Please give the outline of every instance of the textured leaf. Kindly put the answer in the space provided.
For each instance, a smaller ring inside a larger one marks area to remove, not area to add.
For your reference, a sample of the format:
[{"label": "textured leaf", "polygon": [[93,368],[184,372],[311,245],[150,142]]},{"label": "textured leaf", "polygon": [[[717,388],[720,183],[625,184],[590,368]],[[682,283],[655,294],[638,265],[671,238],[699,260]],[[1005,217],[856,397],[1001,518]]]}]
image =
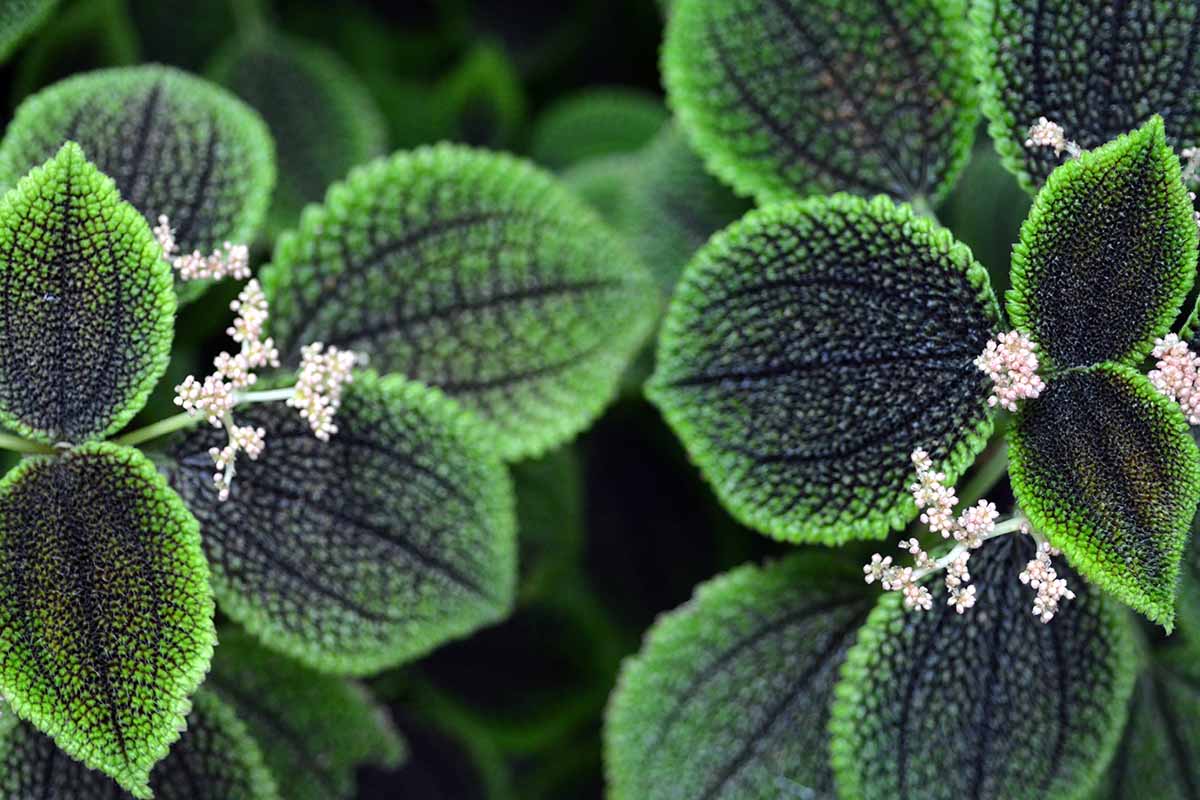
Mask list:
[{"label": "textured leaf", "polygon": [[665,296],[669,296],[689,259],[715,232],[742,216],[749,208],[749,204],[733,195],[727,188],[707,173],[700,158],[694,154],[677,126],[669,125],[638,156],[618,227],[653,274]]},{"label": "textured leaf", "polygon": [[1060,367],[1088,366],[1108,360],[1137,364],[1152,348],[1155,337],[1166,333],[1193,282],[1197,263],[1197,228],[1188,194],[1181,181],[1179,161],[1165,143],[1161,118],[1153,117],[1144,127],[1067,163],[1054,173],[1037,197],[1013,251],[1012,284],[1006,303],[1013,326],[1028,333],[1039,344],[1040,353]]},{"label": "textured leaf", "polygon": [[0,482],[0,689],[18,716],[45,732],[70,756],[107,774],[137,797],[150,797],[147,784],[151,769],[178,737],[192,694],[208,669],[214,640],[212,599],[196,521],[145,457],[131,449],[103,443],[84,445],[60,457],[25,460]]},{"label": "textured leaf", "polygon": [[[94,71],[64,80],[32,96],[21,105],[0,146],[0,182],[11,183],[56,152],[65,140],[77,141],[97,168],[114,180],[123,197],[154,224],[162,213],[170,218],[180,250],[208,253],[227,242],[250,243],[265,216],[274,178],[273,144],[262,119],[220,87],[176,69],[154,65]],[[180,295],[190,300],[200,292],[199,283],[179,284]]]},{"label": "textured leaf", "polygon": [[1143,669],[1130,702],[1129,721],[1103,782],[1090,800],[1123,800],[1127,798],[1144,797],[1159,800],[1193,800],[1200,791],[1200,740],[1195,736],[1200,724],[1200,682],[1193,659],[1178,653],[1162,653]]},{"label": "textured leaf", "polygon": [[70,142],[43,166],[34,170],[0,200],[0,424],[47,443],[74,442],[106,436],[123,427],[141,407],[168,363],[176,304],[169,271],[151,231],[135,208],[123,202],[113,182],[91,166],[78,146]]},{"label": "textured leaf", "polygon": [[317,440],[295,410],[281,403],[257,405],[238,412],[238,423],[266,429],[267,448],[257,461],[240,462],[229,500],[217,502],[208,448],[220,445],[226,434],[209,426],[199,427],[171,449],[176,461],[168,476],[202,524],[204,546],[213,572],[212,584],[222,610],[272,647],[322,671],[360,674],[377,671],[415,657],[504,616],[511,605],[516,575],[513,502],[507,476],[468,416],[436,392],[396,377],[380,379],[363,373],[350,388],[338,413],[338,431],[328,443]]},{"label": "textured leaf", "polygon": [[302,40],[276,35],[238,39],[217,55],[209,74],[260,112],[275,139],[277,149],[278,179],[268,219],[268,233],[273,234],[295,224],[303,205],[320,200],[327,187],[353,167],[383,152],[386,132],[380,111],[353,73],[332,53]]},{"label": "textured leaf", "polygon": [[561,100],[541,115],[534,127],[530,152],[533,159],[553,169],[561,169],[596,157],[635,152],[652,139],[668,120],[668,113],[659,100],[647,93],[626,88],[600,87],[582,91]]},{"label": "textured leaf", "polygon": [[1153,798],[1157,800],[1193,800],[1200,792],[1200,734],[1195,722],[1200,720],[1200,682],[1194,666],[1174,657],[1160,657],[1143,670],[1129,705],[1129,722],[1102,785],[1090,800],[1125,800],[1129,798]]},{"label": "textured leaf", "polygon": [[1200,456],[1179,406],[1155,390],[1146,378],[1128,367],[1108,365],[1056,376],[1036,400],[1026,402],[1010,435],[1010,473],[1015,497],[1036,528],[1045,533],[1083,575],[1169,631],[1172,626],[1180,561],[1200,495]]},{"label": "textured leaf", "polygon": [[[886,595],[868,619],[846,659],[832,709],[832,761],[840,796],[860,800],[919,796],[922,800],[1004,798],[1072,800],[1084,796],[1108,761],[1119,738],[1136,666],[1134,639],[1121,609],[1066,568],[1060,571],[1076,594],[1047,625],[1030,613],[1035,593],[1017,577],[1036,549],[1030,536],[1006,536],[984,545],[970,560],[971,581],[980,588],[978,605],[961,615],[939,598],[929,612],[904,612],[897,593]],[[940,593],[940,575],[928,579],[931,589]]]},{"label": "textured leaf", "polygon": [[650,631],[640,653],[626,662],[609,708],[605,734],[607,767],[611,800],[698,800],[702,798],[797,797],[830,800],[834,797],[827,750],[828,708],[840,665],[872,603],[860,579],[829,558],[796,555],[766,568],[742,567],[699,587],[693,600],[660,619]]},{"label": "textured leaf", "polygon": [[933,0],[805,2],[801,0],[680,0],[671,7],[662,67],[669,100],[686,132],[714,172],[741,193],[755,196],[761,203],[811,194],[845,190],[868,195],[883,193],[906,199],[924,197],[935,203],[950,187],[968,159],[977,115],[969,57],[964,6],[959,0]]},{"label": "textured leaf", "polygon": [[0,61],[6,60],[19,45],[34,31],[47,21],[59,0],[5,0],[0,9]]},{"label": "textured leaf", "polygon": [[359,169],[330,191],[323,206],[304,215],[298,230],[283,236],[261,277],[272,308],[272,332],[286,360],[295,363],[304,344],[316,340],[368,353],[374,369],[403,375],[442,389],[484,418],[503,458],[533,456],[572,437],[597,415],[615,392],[620,374],[646,335],[655,305],[651,284],[637,260],[580,202],[545,173],[511,157],[452,146],[438,146],[400,154]]},{"label": "textured leaf", "polygon": [[1171,144],[1194,145],[1200,138],[1200,60],[1192,58],[1200,28],[1200,11],[1194,3],[1177,0],[1090,0],[1086,2],[1035,2],[1031,0],[980,0],[973,11],[979,46],[982,103],[992,138],[1005,163],[1030,193],[1040,186],[1061,160],[1050,148],[1024,148],[1028,128],[1042,115],[1062,125],[1069,137],[1085,148],[1097,147],[1159,114],[1165,119]]},{"label": "textured leaf", "polygon": [[[187,728],[168,754],[155,768],[150,779],[150,787],[157,800],[283,800],[265,767],[258,746],[230,708],[210,691],[202,689],[195,696],[195,705],[187,720]],[[109,778],[68,757],[47,737],[28,724],[7,716],[0,718],[0,796],[14,800],[49,798],[53,800],[127,800],[132,796]]]},{"label": "textured leaf", "polygon": [[969,466],[991,432],[986,378],[972,364],[997,325],[998,311],[985,271],[947,231],[882,197],[870,202],[847,194],[761,209],[716,236],[690,263],[678,287],[660,339],[657,369],[648,390],[728,509],[743,523],[788,540],[838,542],[854,538],[879,538],[909,522],[917,512],[907,488],[912,479],[911,451],[926,448],[952,482]]},{"label": "textured leaf", "polygon": [[403,757],[405,747],[381,709],[362,688],[345,680],[316,673],[285,657],[266,651],[242,631],[222,630],[212,672],[204,687],[215,691],[235,709],[261,747],[266,762],[278,784],[281,798],[288,800],[347,800],[355,796],[355,767],[367,763],[396,767]]}]

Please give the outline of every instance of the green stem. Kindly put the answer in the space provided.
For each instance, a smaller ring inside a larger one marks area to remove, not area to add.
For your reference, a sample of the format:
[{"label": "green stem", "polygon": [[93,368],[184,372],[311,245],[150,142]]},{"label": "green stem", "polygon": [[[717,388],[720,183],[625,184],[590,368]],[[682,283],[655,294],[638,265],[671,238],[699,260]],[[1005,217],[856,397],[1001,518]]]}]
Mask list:
[{"label": "green stem", "polygon": [[979,467],[972,478],[964,488],[959,500],[963,507],[969,507],[975,504],[987,494],[1007,473],[1008,464],[1007,451],[1007,443],[1002,439],[995,450]]},{"label": "green stem", "polygon": [[202,417],[195,417],[187,412],[183,412],[125,434],[114,440],[117,445],[135,446],[144,442],[191,426],[201,421]]},{"label": "green stem", "polygon": [[281,389],[265,390],[250,392],[242,392],[237,395],[236,402],[239,404],[246,403],[270,402],[290,399],[295,393],[295,386]]},{"label": "green stem", "polygon": [[31,441],[11,434],[0,432],[0,448],[21,453],[30,454],[53,454],[57,452],[53,447],[44,444]]}]

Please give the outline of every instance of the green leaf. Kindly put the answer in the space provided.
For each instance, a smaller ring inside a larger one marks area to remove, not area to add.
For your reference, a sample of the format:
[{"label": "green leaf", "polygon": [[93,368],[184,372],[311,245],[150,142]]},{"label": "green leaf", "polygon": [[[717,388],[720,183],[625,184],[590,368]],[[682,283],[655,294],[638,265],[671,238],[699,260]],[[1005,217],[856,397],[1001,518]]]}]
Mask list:
[{"label": "green leaf", "polygon": [[87,0],[87,2],[64,2],[20,52],[20,57],[14,62],[11,83],[11,98],[16,102],[57,81],[85,72],[104,67],[133,65],[139,61],[138,36],[125,10],[125,0]]},{"label": "green leaf", "polygon": [[208,73],[260,112],[273,136],[277,147],[278,179],[266,229],[271,236],[294,224],[305,204],[320,200],[327,187],[353,167],[382,153],[386,143],[383,117],[367,91],[335,54],[302,40],[275,34],[238,38],[217,55]]},{"label": "green leaf", "polygon": [[1110,766],[1098,790],[1090,796],[1090,800],[1123,800],[1136,797],[1154,798],[1158,800],[1192,800],[1200,791],[1200,741],[1195,734],[1200,725],[1200,678],[1196,670],[1193,651],[1187,659],[1182,652],[1157,653],[1142,671],[1130,701],[1129,720]]},{"label": "green leaf", "polygon": [[[1030,612],[1036,593],[1017,578],[1036,550],[1029,536],[1007,536],[985,544],[970,559],[971,582],[980,588],[978,605],[960,615],[940,598],[928,612],[902,610],[899,593],[887,594],[871,614],[846,659],[832,709],[831,756],[840,797],[862,799],[909,797],[936,800],[959,798],[1050,798],[1070,800],[1084,796],[1106,765],[1118,740],[1136,670],[1136,650],[1133,636],[1122,610],[1065,567],[1060,572],[1077,596],[1064,602],[1055,618],[1045,625]],[[941,591],[939,574],[926,581],[935,594]]]},{"label": "green leaf", "polygon": [[765,568],[742,567],[700,586],[690,602],[659,619],[647,635],[640,654],[626,661],[608,711],[605,733],[606,760],[611,800],[647,800],[762,797],[833,798],[833,777],[828,764],[828,710],[839,666],[872,605],[858,570],[819,555],[799,554]]},{"label": "green leaf", "polygon": [[436,102],[450,136],[454,140],[477,146],[499,148],[511,143],[525,118],[525,97],[516,66],[501,47],[484,42],[468,52],[455,70],[434,89],[432,99]]},{"label": "green leaf", "polygon": [[640,163],[637,154],[622,153],[591,158],[579,162],[564,170],[561,176],[564,184],[590,205],[604,221],[615,227],[624,221],[623,209],[629,186],[635,180]]},{"label": "green leaf", "polygon": [[192,695],[208,669],[214,641],[212,601],[197,523],[150,462],[136,450],[99,442],[82,446],[59,457],[26,459],[0,482],[0,689],[17,715],[50,736],[68,755],[111,776],[135,797],[151,797],[147,785],[151,770],[178,738]]},{"label": "green leaf", "polygon": [[25,39],[47,21],[59,0],[5,0],[0,9],[0,62],[6,61],[16,48],[23,43]]},{"label": "green leaf", "polygon": [[583,471],[581,460],[573,448],[564,447],[536,459],[513,464],[512,471],[516,501],[521,596],[524,601],[550,596],[571,573],[572,569],[580,562],[584,547]]},{"label": "green leaf", "polygon": [[1193,58],[1200,12],[1194,4],[1169,0],[1099,0],[1085,4],[1059,0],[1035,3],[1030,0],[979,0],[972,11],[977,47],[983,111],[989,121],[989,132],[1006,166],[1029,192],[1034,192],[1063,159],[1050,148],[1025,148],[1028,128],[1043,116],[1063,125],[1067,136],[1084,148],[1098,147],[1125,132],[1141,126],[1156,113],[1165,119],[1171,144],[1192,145],[1200,141],[1200,106],[1196,103],[1200,61]]},{"label": "green leaf", "polygon": [[357,170],[330,191],[323,206],[307,211],[298,229],[281,237],[272,262],[260,273],[272,308],[271,329],[286,362],[296,363],[301,346],[314,340],[367,353],[375,370],[398,373],[446,391],[484,419],[503,458],[513,460],[536,455],[569,439],[591,422],[615,394],[620,375],[652,325],[655,299],[649,279],[636,259],[596,217],[549,175],[509,156],[446,145],[397,154]]},{"label": "green leaf", "polygon": [[669,125],[637,156],[628,188],[628,196],[621,209],[621,218],[617,226],[655,277],[665,297],[669,297],[683,269],[693,255],[714,233],[742,216],[749,208],[749,203],[732,195],[728,189],[707,173],[700,158],[693,153],[681,131],[674,125]]},{"label": "green leaf", "polygon": [[[101,70],[69,78],[43,90],[22,103],[0,146],[0,183],[12,184],[30,169],[55,153],[66,139],[78,142],[95,166],[114,180],[124,199],[140,211],[152,226],[163,213],[169,217],[181,252],[200,251],[206,255],[227,241],[251,244],[266,212],[274,179],[273,143],[260,117],[222,88],[173,68],[154,65]],[[179,283],[180,297],[191,300],[203,289],[202,283]]]},{"label": "green leaf", "polygon": [[859,0],[819,4],[798,0],[680,0],[672,5],[663,56],[663,72],[670,102],[684,128],[712,171],[742,194],[753,195],[762,203],[837,190],[869,195],[884,193],[903,199],[926,198],[933,204],[948,191],[968,158],[977,115],[964,6],[960,0],[910,0],[882,3]]},{"label": "green leaf", "polygon": [[1104,365],[1084,370],[1074,370],[1053,378],[1038,399],[1025,402],[1009,437],[1010,473],[1014,495],[1036,529],[1044,533],[1084,576],[1170,631],[1173,622],[1175,592],[1188,531],[1200,497],[1200,456],[1179,406],[1154,389],[1145,377],[1124,365]]},{"label": "green leaf", "polygon": [[917,510],[907,490],[914,475],[909,455],[918,447],[928,451],[952,484],[972,462],[991,434],[987,380],[972,363],[995,330],[999,313],[984,270],[946,230],[881,196],[870,202],[847,194],[760,209],[714,237],[689,264],[677,289],[660,338],[657,369],[647,390],[725,505],[741,522],[784,540],[836,543],[856,538],[880,538],[910,522]]},{"label": "green leaf", "polygon": [[537,119],[531,138],[530,154],[534,160],[553,169],[562,169],[596,157],[634,152],[650,141],[670,118],[661,101],[648,93],[621,87],[595,87],[568,96],[554,104]]},{"label": "green leaf", "polygon": [[348,800],[355,796],[355,767],[368,763],[396,768],[404,758],[405,746],[385,714],[362,687],[345,680],[316,673],[287,658],[263,649],[244,633],[226,628],[222,633],[206,688],[214,691],[233,707],[260,745],[266,762],[279,785],[280,796],[289,800]]},{"label": "green leaf", "polygon": [[1164,140],[1162,119],[1154,117],[1142,128],[1068,162],[1053,173],[1036,199],[1012,253],[1012,287],[1007,296],[1008,313],[1014,327],[1029,334],[1040,346],[1040,354],[1059,367],[1090,366],[1107,360],[1136,364],[1151,351],[1155,337],[1165,334],[1193,283],[1197,265],[1197,227],[1177,159]]},{"label": "green leaf", "polygon": [[348,389],[337,417],[338,432],[327,442],[318,441],[296,410],[281,403],[256,405],[237,411],[238,424],[265,428],[267,445],[259,460],[240,462],[229,500],[219,503],[212,482],[212,462],[207,450],[224,442],[224,431],[204,425],[174,444],[169,478],[201,523],[215,593],[223,611],[244,625],[268,646],[325,672],[367,674],[404,662],[506,615],[512,603],[516,571],[513,499],[507,475],[473,418],[438,393],[395,376],[381,379],[365,372]]},{"label": "green leaf", "polygon": [[[195,703],[180,739],[153,771],[149,785],[155,800],[282,800],[254,739],[229,707],[206,688],[195,694]],[[14,800],[49,798],[56,800],[127,800],[134,797],[100,772],[92,771],[57,748],[53,741],[28,724],[7,715],[0,719],[0,796]]]},{"label": "green leaf", "polygon": [[122,200],[114,183],[88,162],[77,144],[67,143],[44,165],[32,171],[0,199],[0,378],[0,423],[42,443],[75,442],[107,436],[123,427],[143,405],[168,362],[176,304],[169,270],[151,231],[136,209]]}]

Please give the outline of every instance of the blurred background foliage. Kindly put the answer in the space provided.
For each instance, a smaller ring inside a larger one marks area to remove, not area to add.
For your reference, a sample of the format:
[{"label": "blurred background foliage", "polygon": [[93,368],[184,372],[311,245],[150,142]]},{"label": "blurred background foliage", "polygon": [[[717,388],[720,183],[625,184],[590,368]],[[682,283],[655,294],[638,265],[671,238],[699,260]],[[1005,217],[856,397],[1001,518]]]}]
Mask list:
[{"label": "blurred background foliage", "polygon": [[[635,0],[403,0],[378,3],[311,0],[61,0],[51,19],[2,67],[10,94],[0,100],[6,123],[23,97],[67,75],[94,68],[148,62],[173,64],[222,81],[261,110],[278,142],[281,179],[268,233],[255,247],[257,264],[270,259],[270,236],[292,225],[304,203],[320,199],[326,185],[371,156],[447,139],[522,154],[557,172],[631,242],[659,280],[664,303],[688,256],[711,234],[750,207],[709,176],[671,123],[659,83],[658,58],[666,2]],[[731,521],[639,390],[653,358],[649,351],[631,371],[622,400],[573,445],[513,470],[519,498],[522,583],[517,611],[507,622],[370,681],[409,740],[412,757],[399,771],[362,770],[360,799],[583,800],[604,796],[600,736],[604,708],[622,658],[636,650],[642,634],[657,615],[686,601],[697,583],[745,561],[769,559],[783,548]],[[989,269],[998,292],[1006,288],[1010,248],[1031,201],[1000,163],[981,128],[972,162],[937,214]],[[212,357],[223,342],[233,285],[220,285],[183,311],[177,326],[175,360],[142,418],[152,421],[173,412],[171,386]]]}]

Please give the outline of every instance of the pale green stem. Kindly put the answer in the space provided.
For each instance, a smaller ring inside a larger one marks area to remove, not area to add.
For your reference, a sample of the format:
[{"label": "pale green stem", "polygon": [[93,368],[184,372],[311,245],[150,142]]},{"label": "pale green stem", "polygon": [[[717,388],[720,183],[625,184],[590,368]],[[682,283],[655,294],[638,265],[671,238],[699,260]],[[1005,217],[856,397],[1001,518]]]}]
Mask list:
[{"label": "pale green stem", "polygon": [[[952,563],[962,554],[971,550],[963,543],[957,543],[950,551],[934,561],[933,565],[927,568],[914,570],[912,576],[913,581],[917,582],[924,577],[944,569]],[[1023,515],[1018,514],[997,524],[992,531],[980,537],[981,543],[998,537],[1020,531],[1027,521]]]},{"label": "pale green stem", "polygon": [[[132,446],[190,427],[204,420],[203,416],[194,416],[187,412],[182,412],[152,424],[125,434],[114,440],[116,444]],[[294,386],[289,388],[238,393],[235,397],[235,406],[239,405],[286,400],[293,396],[295,392]],[[5,446],[2,439],[0,446]]]},{"label": "pale green stem", "polygon": [[0,448],[16,452],[28,454],[53,454],[58,452],[51,446],[28,440],[21,437],[6,433],[0,432]]},{"label": "pale green stem", "polygon": [[128,446],[135,446],[149,440],[163,436],[192,426],[201,421],[203,418],[193,416],[187,412],[182,412],[123,435],[113,440],[116,444]]}]

